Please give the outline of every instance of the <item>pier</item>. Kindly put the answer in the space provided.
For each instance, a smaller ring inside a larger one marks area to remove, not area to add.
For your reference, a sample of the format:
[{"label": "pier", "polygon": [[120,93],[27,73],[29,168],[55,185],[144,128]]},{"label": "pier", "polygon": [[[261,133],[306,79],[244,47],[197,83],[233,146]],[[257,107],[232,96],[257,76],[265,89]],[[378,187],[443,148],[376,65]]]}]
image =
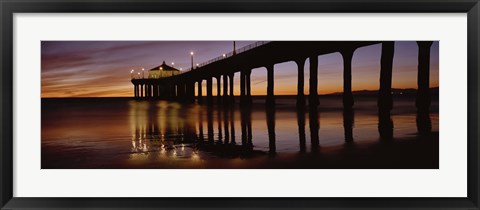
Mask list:
[{"label": "pier", "polygon": [[[355,50],[359,48],[378,44],[382,45],[379,80],[380,84],[378,98],[379,115],[389,115],[393,103],[391,94],[393,57],[394,57],[394,41],[273,41],[269,42],[257,42],[213,59],[198,65],[191,68],[173,76],[158,78],[132,78],[134,98],[151,100],[162,99],[179,101],[185,103],[202,103],[213,104],[213,79],[217,80],[217,102],[226,105],[234,103],[234,88],[240,88],[240,103],[247,104],[251,102],[251,76],[252,69],[263,67],[267,68],[267,104],[275,104],[274,85],[275,64],[294,61],[298,66],[297,88],[297,105],[301,107],[306,104],[307,98],[304,93],[304,67],[306,59],[309,59],[309,84],[308,102],[310,106],[318,105],[318,56],[339,52],[343,59],[343,105],[346,110],[354,106],[354,99],[352,93],[352,58]],[[427,113],[431,102],[429,90],[430,56],[430,48],[433,41],[417,41],[419,52],[418,57],[418,92],[416,102],[416,106],[419,112]],[[234,87],[234,74],[240,71],[240,87]],[[205,81],[206,85],[206,96],[202,96],[202,85]],[[197,96],[195,96],[195,84],[197,88]]]}]

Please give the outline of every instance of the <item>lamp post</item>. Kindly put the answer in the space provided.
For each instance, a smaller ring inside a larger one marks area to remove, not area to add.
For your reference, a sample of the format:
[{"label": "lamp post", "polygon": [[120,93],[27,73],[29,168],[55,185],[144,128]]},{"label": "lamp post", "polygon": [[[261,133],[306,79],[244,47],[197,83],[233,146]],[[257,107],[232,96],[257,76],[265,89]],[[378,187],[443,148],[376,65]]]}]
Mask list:
[{"label": "lamp post", "polygon": [[192,51],[190,52],[191,58],[191,67],[193,71],[193,66],[194,68],[193,63],[193,58],[194,52]]},{"label": "lamp post", "polygon": [[174,62],[170,63],[172,64],[172,67],[174,67]]},{"label": "lamp post", "polygon": [[144,70],[146,69],[142,68],[142,77],[144,80],[144,73],[145,71]]},{"label": "lamp post", "polygon": [[138,77],[140,80],[140,72],[138,72]]},{"label": "lamp post", "polygon": [[236,43],[237,42],[233,41],[233,55],[236,55]]},{"label": "lamp post", "polygon": [[133,76],[134,70],[133,68],[130,72],[131,78],[132,80],[133,78]]}]

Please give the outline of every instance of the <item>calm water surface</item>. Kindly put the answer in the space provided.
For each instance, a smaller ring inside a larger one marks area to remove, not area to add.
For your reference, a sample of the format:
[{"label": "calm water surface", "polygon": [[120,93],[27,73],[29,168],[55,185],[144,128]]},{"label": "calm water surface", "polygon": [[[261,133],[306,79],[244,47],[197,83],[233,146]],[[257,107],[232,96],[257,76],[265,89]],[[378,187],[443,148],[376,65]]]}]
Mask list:
[{"label": "calm water surface", "polygon": [[[138,101],[126,98],[50,99],[42,99],[42,169],[55,168],[438,168],[438,99],[433,101],[429,119],[431,126],[431,132],[419,134],[417,127],[417,116],[413,97],[399,97],[394,99],[394,107],[387,118],[379,118],[377,110],[375,97],[356,97],[353,111],[343,111],[340,97],[334,96],[320,97],[320,105],[316,108],[297,109],[295,105],[296,99],[287,97],[277,99],[275,107],[266,108],[263,98],[254,98],[252,107],[241,106],[237,103],[234,108],[227,108],[221,105],[211,107],[197,104],[184,104],[166,101]],[[378,131],[386,125],[387,137]],[[393,132],[390,136],[388,130]]]}]

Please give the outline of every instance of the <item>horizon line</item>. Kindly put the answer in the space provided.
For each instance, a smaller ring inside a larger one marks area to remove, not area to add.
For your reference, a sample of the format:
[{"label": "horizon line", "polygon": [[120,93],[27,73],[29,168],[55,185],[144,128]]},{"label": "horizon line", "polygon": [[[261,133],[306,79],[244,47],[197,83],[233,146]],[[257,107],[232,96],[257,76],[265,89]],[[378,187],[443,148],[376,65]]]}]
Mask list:
[{"label": "horizon line", "polygon": [[[134,96],[71,96],[69,97],[41,97],[41,99],[56,99],[75,98],[134,98]],[[322,94],[318,94],[318,96],[329,96],[341,94],[344,92],[331,92],[333,93]],[[392,90],[417,90],[417,88],[392,88]],[[363,90],[358,90],[352,91],[352,93],[366,91],[374,92],[378,92],[380,90],[369,90],[365,89]],[[282,94],[280,95],[274,95],[277,96],[297,96],[297,94]],[[264,96],[268,96],[266,95],[251,95],[252,97],[254,96],[259,97]],[[428,89],[439,89],[439,86],[435,87],[431,87]],[[304,94],[305,97],[309,96],[309,94]],[[218,97],[218,95],[214,95],[211,97]],[[239,95],[234,95],[234,97],[241,96]],[[220,97],[224,97],[222,94]],[[194,97],[198,97],[197,95]],[[202,96],[205,97],[207,96]]]}]

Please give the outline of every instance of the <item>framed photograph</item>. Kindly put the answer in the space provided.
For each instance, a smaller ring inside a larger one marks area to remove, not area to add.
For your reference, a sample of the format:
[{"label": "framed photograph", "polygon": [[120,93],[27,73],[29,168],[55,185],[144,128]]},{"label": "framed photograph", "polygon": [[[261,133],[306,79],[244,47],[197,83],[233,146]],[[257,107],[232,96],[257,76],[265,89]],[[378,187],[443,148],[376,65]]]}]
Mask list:
[{"label": "framed photograph", "polygon": [[67,209],[71,208],[100,209],[274,209],[388,208],[409,209],[479,209],[478,142],[478,22],[479,5],[477,0],[461,1],[320,1],[179,1],[39,1],[1,1],[1,100],[1,209]]}]

